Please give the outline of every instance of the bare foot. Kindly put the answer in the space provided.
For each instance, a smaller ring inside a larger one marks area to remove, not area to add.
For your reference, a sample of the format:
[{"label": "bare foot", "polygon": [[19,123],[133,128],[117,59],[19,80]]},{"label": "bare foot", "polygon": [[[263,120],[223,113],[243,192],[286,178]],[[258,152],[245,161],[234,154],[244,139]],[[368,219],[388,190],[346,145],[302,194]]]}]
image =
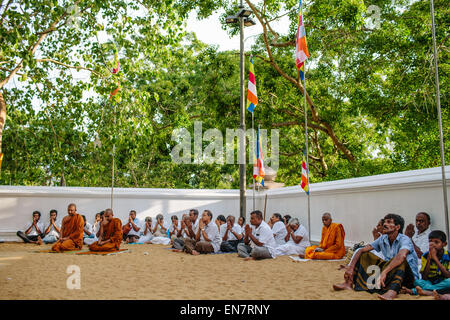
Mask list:
[{"label": "bare foot", "polygon": [[333,288],[335,291],[346,290],[351,290],[353,289],[351,283],[343,282],[345,283],[337,284],[333,284]]},{"label": "bare foot", "polygon": [[378,295],[378,297],[382,300],[392,300],[396,298],[397,294],[394,290],[388,290],[387,292],[382,295]]},{"label": "bare foot", "polygon": [[404,294],[408,294],[412,295],[413,293],[412,289],[409,289],[405,287],[403,287],[401,288],[399,293]]},{"label": "bare foot", "polygon": [[243,259],[245,260],[243,261],[256,260],[252,257],[247,257]]},{"label": "bare foot", "polygon": [[304,259],[305,256],[303,254],[299,254],[299,257],[303,259]]},{"label": "bare foot", "polygon": [[172,249],[172,252],[181,252],[184,250],[178,249],[174,249],[176,248]]},{"label": "bare foot", "polygon": [[40,236],[38,236],[38,239],[36,243],[39,245],[42,245],[43,243],[43,242]]},{"label": "bare foot", "polygon": [[425,296],[429,296],[433,295],[433,292],[424,290],[419,286],[416,286],[416,288],[418,295]]},{"label": "bare foot", "polygon": [[198,251],[194,250],[192,250],[192,255],[200,255],[200,253]]}]

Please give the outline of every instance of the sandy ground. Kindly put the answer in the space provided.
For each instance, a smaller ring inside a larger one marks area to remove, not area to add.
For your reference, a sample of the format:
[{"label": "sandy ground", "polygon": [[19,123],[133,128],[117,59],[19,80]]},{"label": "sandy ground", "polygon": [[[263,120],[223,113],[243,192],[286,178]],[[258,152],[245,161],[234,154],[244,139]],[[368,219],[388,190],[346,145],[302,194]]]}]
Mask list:
[{"label": "sandy ground", "polygon": [[[206,255],[194,256],[167,250],[168,246],[158,245],[122,245],[122,248],[129,248],[131,252],[108,256],[43,253],[35,253],[36,250],[50,249],[50,245],[37,246],[32,244],[12,243],[0,243],[0,299],[151,299],[175,299],[190,300],[217,299],[232,300],[236,299],[257,300],[271,299],[282,300],[313,299],[352,300],[377,299],[377,295],[364,292],[340,291],[334,292],[331,284],[343,281],[343,271],[338,271],[339,261],[318,261],[296,262],[285,256],[270,260],[252,261],[245,261],[234,254]],[[81,289],[68,289],[66,283],[70,274],[65,272],[70,264],[80,266],[81,280]],[[398,299],[433,299],[430,297],[419,297],[401,294]]]}]

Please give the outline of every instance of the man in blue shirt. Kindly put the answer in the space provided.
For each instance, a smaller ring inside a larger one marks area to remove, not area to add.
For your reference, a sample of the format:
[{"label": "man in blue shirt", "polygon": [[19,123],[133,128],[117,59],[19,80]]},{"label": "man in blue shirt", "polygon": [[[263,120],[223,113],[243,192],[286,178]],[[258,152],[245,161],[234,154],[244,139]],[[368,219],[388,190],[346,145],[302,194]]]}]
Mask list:
[{"label": "man in blue shirt", "polygon": [[[384,217],[383,231],[383,235],[371,243],[355,253],[353,260],[348,266],[344,275],[345,282],[341,284],[337,284],[333,285],[334,290],[341,290],[346,289],[358,291],[367,291],[371,293],[379,293],[379,298],[385,300],[390,300],[395,298],[402,287],[411,288],[413,287],[414,280],[419,278],[418,267],[418,259],[410,238],[402,233],[404,225],[404,220],[401,216],[394,214],[389,214]],[[381,251],[386,260],[382,259],[370,252],[372,250]]]}]

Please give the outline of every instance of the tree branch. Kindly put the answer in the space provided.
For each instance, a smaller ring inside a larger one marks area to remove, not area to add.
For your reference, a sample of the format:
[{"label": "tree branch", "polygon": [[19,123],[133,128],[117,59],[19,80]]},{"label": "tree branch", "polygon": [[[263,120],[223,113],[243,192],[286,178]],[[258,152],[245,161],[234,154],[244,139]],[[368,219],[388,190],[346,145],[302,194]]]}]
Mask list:
[{"label": "tree branch", "polygon": [[74,66],[68,65],[64,63],[60,62],[50,58],[45,58],[43,59],[36,59],[37,62],[49,62],[60,65],[65,67],[74,69],[90,71],[90,72],[95,74],[100,77],[102,77],[102,75],[94,70],[92,69],[80,66]]}]

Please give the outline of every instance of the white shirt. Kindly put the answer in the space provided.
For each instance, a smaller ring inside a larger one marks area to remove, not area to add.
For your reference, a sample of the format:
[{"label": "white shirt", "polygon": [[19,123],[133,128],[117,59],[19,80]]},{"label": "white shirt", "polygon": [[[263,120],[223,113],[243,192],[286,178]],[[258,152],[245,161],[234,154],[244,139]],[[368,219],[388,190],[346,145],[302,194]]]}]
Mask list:
[{"label": "white shirt", "polygon": [[97,223],[95,225],[95,222],[92,228],[92,233],[93,231],[95,238],[96,236],[96,235],[100,228],[102,222],[101,221]]},{"label": "white shirt", "polygon": [[[169,230],[169,231],[171,234],[174,230],[174,226],[172,222],[171,224],[168,230]],[[178,221],[177,226],[178,230],[182,229],[181,228],[181,221]],[[173,235],[177,236],[177,232]]]},{"label": "white shirt", "polygon": [[[166,231],[163,231],[160,225],[159,225],[156,220],[152,226],[153,230],[154,229],[156,225],[156,229],[154,233],[153,231],[154,236],[156,234],[158,236],[168,237],[167,232],[168,228],[166,224],[163,221],[163,227],[164,227]],[[144,230],[143,228],[142,231]]]},{"label": "white shirt", "polygon": [[292,236],[289,237],[289,241],[286,243],[291,243],[301,247],[304,248],[309,247],[310,245],[308,233],[306,229],[303,225],[300,224],[296,231],[294,231],[294,235],[297,237],[301,235],[302,239],[297,245],[292,238]]},{"label": "white shirt", "polygon": [[[252,233],[254,237],[256,237],[259,242],[263,243],[263,247],[266,247],[269,251],[272,257],[274,256],[274,250],[276,246],[276,244],[275,239],[274,239],[272,230],[268,224],[266,222],[262,221],[260,225],[257,228],[253,225],[251,225]],[[256,245],[251,239],[250,241],[250,245],[253,249]]]},{"label": "white shirt", "polygon": [[[54,225],[49,222],[45,228],[43,232],[45,232],[49,226],[51,226],[49,232],[45,235],[54,236],[58,238],[60,237],[60,234],[56,231]],[[60,229],[61,229],[61,223],[57,222],[55,222],[56,226]]]},{"label": "white shirt", "polygon": [[287,232],[286,227],[284,223],[280,221],[277,221],[272,227],[273,236],[274,236],[276,244],[279,245],[285,244],[285,238],[287,234]]},{"label": "white shirt", "polygon": [[[30,224],[27,224],[24,231],[26,231],[28,230],[31,225],[32,227],[31,232],[26,235],[31,236],[35,236],[39,235],[36,229],[32,223],[28,223]],[[36,224],[40,232],[43,233],[45,232],[44,225],[44,223],[39,220]]]},{"label": "white shirt", "polygon": [[137,218],[136,217],[133,221],[133,222],[136,226],[136,227],[140,228],[139,231],[135,231],[131,223],[129,221],[128,223],[131,228],[131,229],[128,234],[128,236],[140,236],[140,234],[144,231],[142,222]]},{"label": "white shirt", "polygon": [[[220,227],[220,237],[223,242],[223,238],[227,231],[227,224],[222,224]],[[233,231],[237,234],[242,234],[242,232],[241,228],[239,224],[235,223],[232,228]],[[228,232],[227,240],[225,241],[229,241],[238,240],[232,232]]]},{"label": "white shirt", "polygon": [[[430,228],[427,228],[426,230],[419,234],[417,229],[415,229],[415,233],[412,238],[413,241],[416,246],[419,247],[423,254],[429,251],[429,239],[428,237],[431,232]],[[420,262],[421,258],[421,257],[418,257]]]},{"label": "white shirt", "polygon": [[83,235],[84,239],[85,237],[89,237],[89,236],[85,231],[85,230],[91,233],[93,232],[92,227],[92,225],[88,222],[87,221],[85,227],[84,225],[84,230],[82,231],[84,231]]},{"label": "white shirt", "polygon": [[[204,226],[204,229],[210,241],[210,242],[214,249],[214,252],[216,252],[220,249],[221,240],[217,226],[213,221],[209,221],[211,222],[209,224]],[[200,235],[200,241],[205,241],[204,237],[203,236],[203,232],[201,232]]]}]

